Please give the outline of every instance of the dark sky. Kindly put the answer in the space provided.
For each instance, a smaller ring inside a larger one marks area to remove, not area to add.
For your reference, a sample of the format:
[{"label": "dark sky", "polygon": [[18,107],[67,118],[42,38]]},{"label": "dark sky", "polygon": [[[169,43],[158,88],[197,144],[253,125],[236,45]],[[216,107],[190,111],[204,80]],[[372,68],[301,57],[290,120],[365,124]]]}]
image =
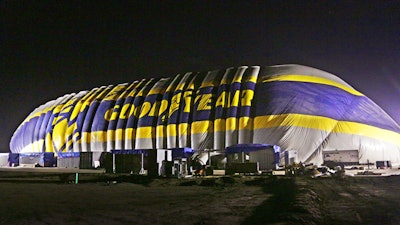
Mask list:
[{"label": "dark sky", "polygon": [[400,123],[400,106],[398,98],[400,91],[400,1],[237,1],[76,1],[64,0],[38,1],[4,0],[0,3],[0,61],[1,84],[0,151],[9,151],[8,143],[15,129],[32,110],[42,104],[65,94],[94,88],[99,86],[134,81],[142,78],[165,77],[188,71],[204,71],[242,65],[268,65],[294,63],[315,67],[335,74],[372,99],[391,115],[396,121]]}]

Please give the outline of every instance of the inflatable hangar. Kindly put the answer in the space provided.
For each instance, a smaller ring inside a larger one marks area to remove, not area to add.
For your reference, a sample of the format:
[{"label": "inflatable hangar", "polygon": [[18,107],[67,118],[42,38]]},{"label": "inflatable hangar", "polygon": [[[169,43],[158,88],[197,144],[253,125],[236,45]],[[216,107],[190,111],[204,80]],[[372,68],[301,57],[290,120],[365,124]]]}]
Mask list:
[{"label": "inflatable hangar", "polygon": [[393,165],[400,164],[400,127],[389,115],[370,99],[336,76],[317,69],[299,65],[278,65],[269,67],[245,66],[205,72],[188,72],[167,78],[153,79],[144,79],[130,83],[98,87],[91,90],[68,94],[39,106],[17,128],[10,141],[11,153],[53,152],[57,154],[67,152],[110,152],[115,150],[191,148],[196,152],[213,150],[224,151],[228,147],[240,144],[267,144],[280,146],[282,151],[296,151],[297,160],[306,163],[322,164],[325,152],[356,151],[359,162],[391,161]]}]

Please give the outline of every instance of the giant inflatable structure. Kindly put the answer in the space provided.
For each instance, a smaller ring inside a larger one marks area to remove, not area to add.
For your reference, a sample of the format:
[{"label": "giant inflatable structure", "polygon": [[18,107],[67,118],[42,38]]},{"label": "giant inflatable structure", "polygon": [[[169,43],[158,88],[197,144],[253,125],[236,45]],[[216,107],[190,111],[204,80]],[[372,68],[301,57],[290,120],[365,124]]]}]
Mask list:
[{"label": "giant inflatable structure", "polygon": [[278,145],[284,150],[297,150],[299,161],[321,163],[323,150],[359,150],[360,162],[389,160],[394,164],[400,163],[400,127],[392,118],[370,99],[336,76],[317,69],[299,65],[280,65],[271,67],[245,66],[201,73],[189,72],[168,78],[148,79],[116,85],[105,86],[86,91],[65,95],[38,107],[24,120],[14,133],[10,143],[11,152],[16,153],[39,152],[103,152],[121,149],[160,149],[189,147],[197,151],[214,149],[223,151],[227,147],[237,144],[262,143]]}]

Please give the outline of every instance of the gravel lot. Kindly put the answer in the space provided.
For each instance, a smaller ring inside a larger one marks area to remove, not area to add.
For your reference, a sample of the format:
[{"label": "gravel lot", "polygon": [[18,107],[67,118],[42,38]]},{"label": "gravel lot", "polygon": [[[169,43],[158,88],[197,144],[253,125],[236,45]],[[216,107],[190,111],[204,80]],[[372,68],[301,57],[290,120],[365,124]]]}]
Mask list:
[{"label": "gravel lot", "polygon": [[263,177],[234,177],[175,179],[152,179],[132,176],[106,177],[99,175],[81,176],[81,181],[78,185],[64,180],[60,181],[57,176],[35,177],[0,177],[0,190],[2,194],[0,208],[0,224],[167,224],[359,224],[400,224],[400,197],[399,192],[400,176],[327,178],[312,179],[307,177],[281,177],[277,178]]}]

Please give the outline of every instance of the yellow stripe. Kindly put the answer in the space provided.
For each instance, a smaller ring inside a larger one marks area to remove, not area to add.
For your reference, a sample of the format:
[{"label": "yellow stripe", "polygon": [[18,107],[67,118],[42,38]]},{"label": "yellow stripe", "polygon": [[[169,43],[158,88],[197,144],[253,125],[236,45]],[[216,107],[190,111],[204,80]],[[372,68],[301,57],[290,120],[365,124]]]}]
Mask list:
[{"label": "yellow stripe", "polygon": [[136,139],[143,138],[152,138],[152,133],[153,127],[149,126],[151,127],[140,127],[136,129]]},{"label": "yellow stripe", "polygon": [[293,114],[283,114],[279,115],[275,115],[259,116],[254,119],[254,129],[269,128],[273,127],[294,126],[304,127],[328,131],[331,131],[338,121],[330,118],[314,116],[307,115]]},{"label": "yellow stripe", "polygon": [[95,94],[93,93],[96,93],[99,88],[95,88],[85,94],[83,96],[80,100],[81,102],[85,101],[89,98]]},{"label": "yellow stripe", "polygon": [[[144,83],[144,79],[143,79],[139,82],[138,82],[128,94],[127,97],[131,97],[135,96],[136,92],[140,91],[137,89]],[[137,82],[136,80],[135,82]]]},{"label": "yellow stripe", "polygon": [[185,85],[186,84],[178,84],[177,88],[174,90],[178,91],[179,90],[183,90]]},{"label": "yellow stripe", "polygon": [[175,91],[183,90],[185,85],[185,83],[179,83],[175,89]]},{"label": "yellow stripe", "polygon": [[400,146],[400,134],[396,132],[364,124],[354,122],[344,121],[339,121],[329,118],[319,116],[315,116],[296,114],[284,114],[280,115],[259,116],[254,119],[254,130],[265,128],[292,126],[302,127],[321,130],[328,132],[351,134],[369,137],[372,138],[382,140],[393,143]]},{"label": "yellow stripe", "polygon": [[106,131],[107,135],[106,134],[108,141],[115,141],[116,139],[116,134],[120,129],[116,130],[110,130]]},{"label": "yellow stripe", "polygon": [[[99,131],[87,132],[83,132],[81,141],[82,140],[87,143],[88,142],[103,142],[119,140],[124,140],[128,139],[126,137],[122,137],[122,133],[123,131],[122,129],[118,129],[118,130]],[[115,133],[120,133],[118,137],[116,139]]]},{"label": "yellow stripe", "polygon": [[[391,131],[369,125],[354,122],[344,121],[339,121],[325,117],[296,114],[283,114],[281,115],[262,116],[254,118],[254,130],[277,127],[302,127],[312,129],[322,130],[327,132],[338,133],[351,134],[363,136],[392,143],[400,147],[400,134],[396,132]],[[87,132],[82,132],[82,138],[76,142],[89,142],[93,141],[102,142],[111,141],[115,140],[115,131],[119,140],[132,140],[135,136],[135,129],[129,128],[127,129],[121,129],[105,131]],[[179,135],[184,136],[190,135],[190,133],[197,134],[210,132],[210,126],[214,126],[214,123],[210,121],[199,121],[193,123],[190,132],[188,123],[183,123],[178,125]],[[35,152],[41,149],[45,141],[41,139],[24,147],[23,152]],[[137,138],[152,138],[152,127],[141,127],[137,129]],[[239,130],[252,129],[252,119],[248,117],[241,117],[239,120]],[[167,125],[168,135],[160,132],[160,137],[168,136],[169,137],[177,136],[175,123]],[[46,137],[46,147],[45,152],[54,152],[51,138],[48,134]],[[215,121],[215,131],[223,131],[224,120],[219,119]],[[157,129],[163,129],[163,126],[158,126]],[[67,146],[71,145],[71,139]],[[227,118],[230,119],[235,120],[235,118]],[[121,135],[125,132],[125,136]]]},{"label": "yellow stripe", "polygon": [[[176,137],[178,134],[179,131],[179,136],[185,136],[191,133],[190,132],[188,129],[188,125],[187,123],[183,123],[178,125],[178,129],[176,124],[168,124],[167,127],[167,134],[164,133],[164,136],[161,137]],[[177,129],[179,130],[177,133]],[[160,125],[159,127],[161,127]]]},{"label": "yellow stripe", "polygon": [[152,82],[154,79],[155,78],[152,78],[147,81],[147,82],[140,90],[136,95],[135,97],[143,96],[145,95],[144,93],[148,87]]},{"label": "yellow stripe", "polygon": [[232,131],[237,130],[237,128],[236,121],[237,121],[236,117],[229,117],[231,118],[227,118],[226,121],[226,130],[229,131],[227,130]]},{"label": "yellow stripe", "polygon": [[213,126],[213,122],[207,120],[205,121],[201,121],[193,122],[192,125],[191,130],[192,134],[196,134],[208,132],[209,131],[209,127],[211,127]]},{"label": "yellow stripe", "polygon": [[243,75],[244,74],[240,74],[240,75],[235,76],[232,81],[231,84],[237,83],[241,83]]},{"label": "yellow stripe", "polygon": [[177,136],[176,125],[177,124],[168,124],[167,127],[167,136]]},{"label": "yellow stripe", "polygon": [[182,123],[178,125],[179,132],[179,136],[181,137],[183,136],[187,136],[191,134],[191,131],[188,123]]},{"label": "yellow stripe", "polygon": [[[178,128],[176,124],[171,124],[167,125],[167,133],[164,132],[164,130],[165,126],[159,125],[161,126],[157,126],[157,137],[175,137],[179,135],[180,136],[186,136],[190,134],[191,133],[189,129],[188,130],[189,125],[187,123],[183,123],[178,125]],[[177,130],[177,128],[178,129],[178,133]]]},{"label": "yellow stripe", "polygon": [[115,139],[118,140],[125,140],[124,133],[125,129],[117,129],[115,133]]},{"label": "yellow stripe", "polygon": [[212,81],[205,81],[207,82],[203,82],[199,88],[199,89],[204,88],[212,87],[216,87],[216,85],[214,83],[216,82]]},{"label": "yellow stripe", "polygon": [[162,87],[156,87],[154,88],[153,88],[148,92],[146,96],[148,96],[158,94],[163,94],[165,89]]},{"label": "yellow stripe", "polygon": [[369,125],[354,122],[340,121],[336,127],[334,128],[333,132],[340,133],[344,133],[357,134],[377,139],[385,140],[385,141],[393,143],[400,146],[400,134],[393,131],[387,130]]},{"label": "yellow stripe", "polygon": [[82,141],[84,143],[90,143],[91,139],[91,132],[82,132],[81,142]]},{"label": "yellow stripe", "polygon": [[121,90],[126,89],[127,85],[128,84],[122,84],[118,85],[111,89],[107,94],[102,100],[103,101],[115,100],[119,97],[118,92],[120,95]]},{"label": "yellow stripe", "polygon": [[274,76],[266,80],[262,81],[263,82],[284,81],[289,81],[304,82],[322,84],[336,87],[341,89],[354,95],[360,96],[364,96],[363,94],[348,86],[341,84],[338,83],[331,80],[319,77],[303,75],[291,74],[289,75],[284,75]]},{"label": "yellow stripe", "polygon": [[47,133],[45,137],[45,152],[54,152],[54,149],[52,140],[51,133]]},{"label": "yellow stripe", "polygon": [[214,120],[214,131],[216,132],[221,131],[225,131],[226,122],[225,119],[218,119]]},{"label": "yellow stripe", "polygon": [[135,138],[136,134],[136,130],[133,128],[127,128],[126,130],[125,128],[125,133],[124,140],[133,140]]},{"label": "yellow stripe", "polygon": [[107,139],[106,137],[107,131],[94,131],[90,132],[83,132],[82,135],[82,139],[83,143],[90,143],[95,141],[100,142],[106,141]]},{"label": "yellow stripe", "polygon": [[253,119],[249,117],[240,117],[239,120],[239,130],[251,130],[253,126]]},{"label": "yellow stripe", "polygon": [[158,125],[156,128],[156,136],[159,137],[166,137],[167,135],[165,130],[165,126],[163,125]]},{"label": "yellow stripe", "polygon": [[219,86],[228,84],[229,82],[228,83],[229,79],[229,78],[225,76],[221,79],[221,80],[219,84],[218,83]]}]

